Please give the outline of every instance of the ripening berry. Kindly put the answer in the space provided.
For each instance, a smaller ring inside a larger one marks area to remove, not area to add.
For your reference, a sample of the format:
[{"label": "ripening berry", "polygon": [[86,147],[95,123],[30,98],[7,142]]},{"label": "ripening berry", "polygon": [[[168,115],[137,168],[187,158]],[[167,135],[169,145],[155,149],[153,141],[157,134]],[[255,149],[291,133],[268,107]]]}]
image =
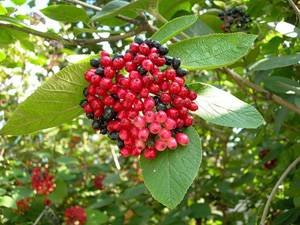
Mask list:
[{"label": "ripening berry", "polygon": [[162,111],[158,111],[155,118],[157,122],[162,123],[166,121],[167,117],[168,117],[166,112]]},{"label": "ripening berry", "polygon": [[154,112],[152,111],[146,111],[145,114],[145,120],[147,123],[151,123],[155,121],[156,116]]},{"label": "ripening berry", "polygon": [[146,148],[144,151],[145,158],[148,160],[153,159],[156,157],[156,149],[154,148]]},{"label": "ripening berry", "polygon": [[141,128],[145,127],[146,123],[145,124],[145,119],[141,116],[136,116],[133,121],[134,125],[139,128]]},{"label": "ripening berry", "polygon": [[188,144],[189,142],[189,137],[183,133],[179,133],[177,134],[176,135],[176,141],[180,144],[184,146]]},{"label": "ripening berry", "polygon": [[167,145],[166,141],[160,140],[162,139],[157,139],[155,143],[155,146],[156,150],[160,151],[164,151],[166,149]]},{"label": "ripening berry", "polygon": [[176,127],[176,121],[173,119],[168,117],[163,124],[166,129],[171,130],[175,129]]},{"label": "ripening berry", "polygon": [[161,128],[161,127],[160,123],[156,122],[152,122],[154,123],[151,123],[149,128],[151,133],[156,134],[158,134],[160,132]]},{"label": "ripening berry", "polygon": [[149,135],[149,131],[148,128],[141,128],[138,133],[138,136],[139,140],[144,141],[144,142],[148,139]]},{"label": "ripening berry", "polygon": [[165,128],[163,128],[159,133],[159,137],[164,141],[167,141],[170,137],[171,139],[172,134],[171,131]]},{"label": "ripening berry", "polygon": [[172,137],[168,139],[167,144],[168,148],[170,148],[172,150],[177,148],[177,142],[175,138]]},{"label": "ripening berry", "polygon": [[146,145],[145,141],[144,141],[137,139],[135,141],[135,147],[139,150],[141,150],[145,149]]},{"label": "ripening berry", "polygon": [[121,149],[121,154],[123,157],[127,157],[131,155],[132,151],[132,149],[130,147],[126,146]]}]

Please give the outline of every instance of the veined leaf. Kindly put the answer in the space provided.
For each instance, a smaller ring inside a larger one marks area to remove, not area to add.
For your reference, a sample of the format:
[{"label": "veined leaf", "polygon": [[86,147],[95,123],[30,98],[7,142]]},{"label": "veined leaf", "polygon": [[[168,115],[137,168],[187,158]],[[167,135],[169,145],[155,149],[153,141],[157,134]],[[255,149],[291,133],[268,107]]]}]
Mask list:
[{"label": "veined leaf", "polygon": [[80,101],[85,98],[82,92],[84,88],[88,86],[88,82],[84,78],[85,72],[91,67],[89,62],[83,62],[81,63],[73,64],[65,68],[55,75],[53,76],[40,87],[22,103],[19,106],[5,125],[0,132],[1,135],[5,134],[8,135],[20,135],[47,128],[52,127],[71,120],[83,113],[82,109],[79,105]]},{"label": "veined leaf", "polygon": [[270,76],[272,77],[267,77],[264,81],[265,86],[270,90],[273,92],[278,93],[288,94],[295,95],[293,94],[300,96],[300,84],[288,78],[276,76]]},{"label": "veined leaf", "polygon": [[187,68],[191,70],[206,69],[211,69],[220,67],[232,64],[246,54],[249,48],[253,42],[256,38],[256,35],[250,35],[242,33],[236,33],[232,34],[215,34],[184,40],[174,44],[169,47],[169,55],[176,57],[180,57],[182,66]]},{"label": "veined leaf", "polygon": [[163,44],[179,33],[187,28],[197,21],[197,17],[195,16],[184,16],[182,17],[176,18],[170,21],[160,28],[151,38],[153,40],[160,41],[162,45]]},{"label": "veined leaf", "polygon": [[293,25],[289,23],[282,21],[278,21],[280,22],[269,22],[265,25],[269,28],[278,32],[283,35],[294,38],[299,37],[300,37],[300,29]]},{"label": "veined leaf", "polygon": [[90,19],[93,21],[107,18],[112,17],[118,14],[131,10],[147,10],[150,6],[152,4],[156,2],[153,0],[138,0],[131,3],[125,2],[127,1],[116,0],[110,2],[103,7],[103,9]]},{"label": "veined leaf", "polygon": [[207,84],[201,83],[194,83],[189,85],[189,88],[195,91],[199,95],[195,101],[198,105],[199,109],[194,113],[209,122],[219,125],[232,127],[245,128],[256,128],[261,125],[262,125],[264,121],[263,118],[257,110],[253,107],[230,94],[226,92]]},{"label": "veined leaf", "polygon": [[89,18],[85,10],[81,8],[75,7],[77,6],[67,5],[51,5],[53,6],[49,6],[41,10],[41,11],[43,14],[51,19],[58,21],[65,22],[76,22],[83,21],[88,22]]},{"label": "veined leaf", "polygon": [[195,178],[200,166],[202,157],[202,150],[200,140],[197,132],[193,127],[189,127],[184,130],[184,132],[189,138],[189,144],[186,146],[179,146],[174,150],[167,149],[162,152],[158,152],[156,158],[152,160],[147,160],[143,155],[140,159],[140,162],[144,181],[146,186],[154,198],[158,201],[170,208],[176,207],[182,200],[185,194]]},{"label": "veined leaf", "polygon": [[290,55],[274,57],[266,59],[259,60],[259,61],[251,65],[248,69],[252,72],[252,71],[265,70],[269,70],[271,69],[285,67],[296,64],[300,62],[300,54],[296,54],[294,55]]}]

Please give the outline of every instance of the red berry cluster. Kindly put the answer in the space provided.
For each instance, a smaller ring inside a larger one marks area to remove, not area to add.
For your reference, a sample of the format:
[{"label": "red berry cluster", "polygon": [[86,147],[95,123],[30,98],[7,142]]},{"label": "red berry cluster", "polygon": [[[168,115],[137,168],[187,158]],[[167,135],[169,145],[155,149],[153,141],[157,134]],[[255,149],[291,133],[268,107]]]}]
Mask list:
[{"label": "red berry cluster", "polygon": [[44,194],[48,195],[51,192],[55,190],[53,189],[57,186],[53,182],[54,177],[49,175],[48,168],[45,168],[43,172],[41,167],[37,167],[33,169],[33,172],[31,176],[32,186],[40,195],[44,195]]},{"label": "red berry cluster", "polygon": [[49,198],[48,200],[48,196],[44,201],[44,205],[46,206],[50,206],[52,203],[52,202]]},{"label": "red berry cluster", "polygon": [[[275,167],[276,166],[277,158],[273,158],[275,159],[270,160],[264,164],[264,167],[267,169],[271,169]],[[261,160],[272,151],[271,150],[270,148],[267,149],[261,150],[259,154],[259,157]]]},{"label": "red berry cluster", "polygon": [[86,222],[87,216],[85,212],[84,208],[80,207],[82,206],[76,206],[78,207],[71,206],[70,208],[66,209],[64,217],[67,219],[67,224],[80,225],[84,224]]},{"label": "red berry cluster", "polygon": [[30,206],[30,199],[28,198],[23,198],[21,199],[17,201],[16,200],[17,209],[13,209],[13,212],[17,214],[21,214],[24,215],[24,213],[26,210],[27,212]]},{"label": "red berry cluster", "polygon": [[[144,149],[144,154],[147,159],[153,159],[156,155],[156,151],[163,151],[168,147],[171,149],[176,149],[178,143],[182,145],[187,145],[189,141],[188,136],[182,133],[184,127],[191,126],[194,120],[189,111],[196,111],[198,106],[194,101],[197,97],[196,92],[184,85],[185,81],[184,76],[190,72],[187,69],[180,67],[181,62],[179,58],[165,55],[170,51],[165,45],[161,45],[158,41],[153,41],[149,38],[144,40],[139,36],[136,36],[125,55],[116,52],[112,58],[105,50],[100,53],[100,59],[96,58],[91,59],[90,63],[94,67],[85,73],[85,79],[91,84],[83,92],[86,97],[80,104],[89,119],[93,119],[92,128],[95,130],[100,130],[100,134],[107,134],[110,139],[117,140],[117,144],[121,151],[122,156],[127,157],[130,155],[139,156]],[[165,69],[164,73],[160,69],[163,65]]]},{"label": "red berry cluster", "polygon": [[102,183],[106,176],[104,175],[100,172],[97,176],[96,178],[95,176],[94,183],[94,187],[99,188],[99,190],[104,190],[104,187]]}]

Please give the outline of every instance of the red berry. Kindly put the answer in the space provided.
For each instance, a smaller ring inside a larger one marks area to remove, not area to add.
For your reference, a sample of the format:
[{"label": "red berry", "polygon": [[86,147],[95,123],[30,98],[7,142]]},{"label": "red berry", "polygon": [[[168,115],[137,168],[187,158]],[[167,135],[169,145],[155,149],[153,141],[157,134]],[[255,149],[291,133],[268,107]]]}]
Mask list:
[{"label": "red berry", "polygon": [[165,121],[167,118],[167,113],[163,111],[159,111],[159,113],[158,111],[155,118],[157,122],[161,123],[165,122]]},{"label": "red berry", "polygon": [[103,100],[103,104],[107,106],[110,106],[114,104],[114,98],[110,95],[108,95],[104,97]]},{"label": "red berry", "polygon": [[129,49],[130,53],[135,54],[139,52],[139,44],[135,43],[131,43],[129,47]]},{"label": "red berry", "polygon": [[136,70],[137,68],[136,64],[135,64],[131,61],[127,61],[129,62],[126,62],[125,66],[125,70],[128,72],[130,72]]},{"label": "red berry", "polygon": [[156,149],[154,148],[146,148],[144,152],[145,157],[147,160],[154,159],[156,156]]},{"label": "red berry", "polygon": [[154,65],[152,70],[149,71],[152,76],[155,72],[160,71],[158,67],[155,65]]},{"label": "red berry", "polygon": [[156,116],[154,112],[152,111],[146,111],[145,114],[145,120],[147,123],[151,123],[155,121]]},{"label": "red berry", "polygon": [[111,88],[113,84],[112,85],[112,81],[111,78],[103,77],[105,78],[102,78],[99,84],[99,87],[106,90]]},{"label": "red berry", "polygon": [[142,88],[139,93],[141,98],[147,98],[149,95],[149,89],[146,87],[142,87]]},{"label": "red berry", "polygon": [[115,70],[119,70],[123,69],[124,65],[125,67],[125,62],[123,58],[117,58],[113,60],[112,65]]},{"label": "red berry", "polygon": [[161,127],[160,123],[156,122],[155,122],[151,123],[151,124],[149,128],[151,133],[156,134],[160,132],[161,128]]},{"label": "red berry", "polygon": [[177,142],[175,138],[171,137],[167,142],[167,146],[172,150],[177,148]]},{"label": "red berry", "polygon": [[167,109],[167,113],[168,117],[175,119],[175,118],[179,117],[180,113],[179,115],[179,110],[175,109],[177,108],[171,107]]},{"label": "red berry", "polygon": [[128,113],[126,114],[128,114],[128,118],[133,119],[138,115],[138,111],[135,111],[137,110],[130,108],[132,109],[128,109]]},{"label": "red berry", "polygon": [[167,145],[168,144],[164,141],[160,139],[158,139],[157,141],[156,139],[155,146],[156,150],[160,151],[164,151],[166,149]]},{"label": "red berry", "polygon": [[158,54],[156,53],[150,53],[147,58],[153,62],[155,65],[158,58]]},{"label": "red berry", "polygon": [[167,91],[169,88],[169,84],[170,86],[169,81],[164,81],[160,83],[160,90],[163,91]]},{"label": "red berry", "polygon": [[136,93],[132,91],[128,91],[125,96],[125,99],[130,102],[133,103],[135,102],[137,98],[137,94]]},{"label": "red berry", "polygon": [[135,140],[131,137],[127,138],[129,139],[124,140],[124,144],[127,146],[130,146],[131,147],[135,145]]},{"label": "red berry", "polygon": [[147,140],[149,136],[149,132],[148,128],[141,128],[138,133],[138,137],[140,140],[145,142]]},{"label": "red berry", "polygon": [[198,110],[198,106],[195,102],[191,102],[190,107],[189,105],[189,110],[193,111],[197,111]]},{"label": "red berry", "polygon": [[177,134],[176,135],[176,141],[180,144],[184,146],[186,146],[189,142],[189,137],[183,133],[179,133]]},{"label": "red berry", "polygon": [[121,124],[121,122],[119,121],[115,121],[114,126],[113,124],[113,129],[117,131],[120,131],[122,129]]},{"label": "red berry", "polygon": [[194,118],[190,115],[189,114],[185,116],[187,117],[184,118],[184,125],[187,126],[191,126],[193,124]]},{"label": "red berry", "polygon": [[161,83],[164,79],[164,74],[162,72],[158,71],[154,73],[153,76],[153,82],[156,83]]},{"label": "red berry", "polygon": [[91,68],[93,69],[89,69],[85,74],[85,80],[89,82],[91,81],[91,77],[94,75],[95,75],[96,68]]},{"label": "red berry", "polygon": [[164,57],[160,56],[159,56],[156,61],[155,65],[159,67],[163,66],[164,65],[166,61]]},{"label": "red berry", "polygon": [[150,53],[158,53],[158,51],[156,47],[153,47],[150,49]]},{"label": "red berry", "polygon": [[190,90],[188,94],[188,98],[192,101],[196,99],[197,97],[197,93],[195,91],[191,90]]},{"label": "red berry", "polygon": [[180,89],[180,85],[176,82],[172,82],[169,87],[169,93],[173,95],[175,95],[179,93],[181,88]]},{"label": "red berry", "polygon": [[153,110],[154,109],[155,103],[154,99],[151,97],[147,97],[144,102],[144,106],[145,110]]},{"label": "red berry", "polygon": [[136,111],[140,111],[144,110],[144,104],[141,99],[137,99],[136,103],[135,101],[134,104],[134,108]]},{"label": "red berry", "polygon": [[130,131],[131,134],[133,138],[136,138],[134,139],[138,138],[138,134],[139,130],[136,126],[131,126]]},{"label": "red berry", "polygon": [[137,149],[142,151],[144,148],[145,150],[146,144],[144,141],[140,140],[136,139],[138,140],[135,140],[135,146]]},{"label": "red berry", "polygon": [[115,101],[112,107],[112,109],[115,111],[119,111],[123,109],[121,108],[123,108],[121,103],[119,99],[118,101]]},{"label": "red berry", "polygon": [[110,54],[106,51],[102,51],[101,53],[100,51],[100,58],[103,58],[104,56],[108,56],[109,58]]},{"label": "red berry", "polygon": [[105,88],[97,87],[96,90],[96,94],[99,96],[106,96],[107,94],[107,90]]},{"label": "red berry", "polygon": [[130,137],[130,133],[128,129],[121,129],[119,135],[120,139],[125,140],[129,138]]},{"label": "red berry", "polygon": [[94,95],[96,94],[96,86],[91,84],[89,85],[87,90],[89,94]]},{"label": "red berry", "polygon": [[182,97],[183,98],[187,96],[188,94],[188,89],[185,87],[181,87],[180,92],[179,91],[178,96]]},{"label": "red berry", "polygon": [[167,69],[165,73],[165,78],[168,80],[174,80],[174,79],[176,75],[176,71],[173,69]]},{"label": "red berry", "polygon": [[96,109],[94,112],[94,116],[97,117],[101,117],[104,111],[103,109]]},{"label": "red berry", "polygon": [[112,65],[112,59],[108,56],[103,56],[105,57],[101,57],[100,63],[101,61],[102,66],[107,67]]},{"label": "red berry", "polygon": [[165,128],[163,128],[159,133],[159,137],[164,141],[166,141],[171,138],[172,134],[171,131]]},{"label": "red berry", "polygon": [[176,127],[176,121],[175,120],[171,118],[167,118],[165,122],[163,124],[166,129],[171,130],[175,129]]},{"label": "red berry", "polygon": [[142,77],[142,82],[144,86],[148,86],[148,85],[152,84],[153,80],[153,76],[149,74],[146,75]]},{"label": "red berry", "polygon": [[140,55],[136,55],[134,58],[133,63],[135,63],[137,65],[141,65],[142,63],[146,58],[146,56],[144,55],[138,54]]},{"label": "red berry", "polygon": [[126,101],[125,99],[122,103],[122,106],[126,109],[132,109],[132,102],[131,102],[126,99]]},{"label": "red berry", "polygon": [[148,59],[146,59],[142,62],[142,66],[145,70],[149,71],[152,70],[154,65],[152,61]]},{"label": "red berry", "polygon": [[126,146],[121,149],[121,154],[123,157],[127,157],[131,155],[132,151],[132,149],[130,147]]},{"label": "red berry", "polygon": [[108,89],[108,92],[112,94],[116,94],[118,89],[119,89],[119,86],[118,85],[114,83],[115,84],[111,84],[113,85]]},{"label": "red berry", "polygon": [[183,99],[181,97],[177,96],[173,98],[172,102],[175,107],[179,109],[182,107],[183,107],[184,103]]},{"label": "red berry", "polygon": [[123,58],[125,62],[132,61],[133,61],[134,57],[135,56],[131,53],[126,53]]},{"label": "red berry", "polygon": [[132,150],[132,155],[137,157],[138,156],[141,154],[142,150],[138,149],[137,147],[133,147]]},{"label": "red berry", "polygon": [[91,104],[89,103],[85,105],[83,109],[84,112],[87,113],[92,113],[93,112],[93,108]]},{"label": "red berry", "polygon": [[143,43],[139,46],[139,53],[143,55],[148,55],[150,52],[149,46],[147,44]]},{"label": "red berry", "polygon": [[185,81],[186,80],[182,77],[175,77],[173,81],[178,83],[180,86],[181,87],[184,85]]},{"label": "red berry", "polygon": [[133,91],[137,91],[141,90],[142,86],[142,82],[141,79],[137,78],[133,80],[132,79],[130,85],[130,89]]},{"label": "red berry", "polygon": [[118,117],[121,121],[121,119],[126,118],[128,117],[127,112],[127,110],[123,110],[125,109],[121,110],[120,110],[118,114]]},{"label": "red berry", "polygon": [[103,108],[104,106],[102,105],[106,103],[103,102],[102,104],[102,101],[100,99],[96,99],[91,102],[91,106],[92,106],[94,110]]},{"label": "red berry", "polygon": [[145,124],[145,119],[141,116],[136,116],[133,121],[134,125],[139,128],[141,128],[145,127],[146,123]]},{"label": "red berry", "polygon": [[132,125],[131,121],[127,118],[124,118],[120,120],[121,126],[123,129],[129,129]]},{"label": "red berry", "polygon": [[126,95],[127,91],[123,88],[119,88],[119,90],[117,92],[117,97],[120,99],[124,99]]},{"label": "red berry", "polygon": [[223,31],[227,28],[226,27],[225,25],[222,25],[221,28]]},{"label": "red berry", "polygon": [[184,126],[184,120],[181,118],[177,118],[175,119],[176,123],[176,127],[179,128],[183,126]]},{"label": "red berry", "polygon": [[130,88],[130,82],[131,82],[129,78],[125,77],[120,81],[122,82],[120,82],[123,87],[123,88],[128,89]]},{"label": "red berry", "polygon": [[111,66],[107,66],[104,70],[104,73],[105,77],[112,78],[115,76],[115,71]]},{"label": "red berry", "polygon": [[152,83],[152,84],[149,85],[149,91],[154,94],[158,94],[160,89],[160,86],[157,84]]},{"label": "red berry", "polygon": [[190,104],[191,104],[191,100],[187,97],[183,99],[183,106],[187,108],[189,108]]},{"label": "red berry", "polygon": [[91,78],[90,82],[95,85],[98,85],[101,79],[102,78],[98,75],[93,75]]},{"label": "red berry", "polygon": [[131,71],[129,74],[129,78],[132,80],[136,78],[142,79],[141,78],[141,76],[139,72],[137,71]]}]

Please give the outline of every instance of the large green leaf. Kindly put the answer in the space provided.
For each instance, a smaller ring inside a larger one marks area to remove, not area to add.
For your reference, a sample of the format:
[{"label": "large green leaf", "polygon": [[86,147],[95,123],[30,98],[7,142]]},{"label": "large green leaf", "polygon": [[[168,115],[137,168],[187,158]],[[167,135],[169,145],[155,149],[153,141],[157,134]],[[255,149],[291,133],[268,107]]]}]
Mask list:
[{"label": "large green leaf", "polygon": [[179,17],[170,21],[160,28],[151,38],[153,40],[160,41],[161,43],[162,44],[166,42],[176,35],[190,26],[194,23],[196,22],[197,18],[196,16],[182,16],[184,17]]},{"label": "large green leaf", "polygon": [[3,206],[8,208],[12,208],[16,209],[17,207],[15,201],[9,196],[1,196],[0,199],[0,206]]},{"label": "large green leaf", "polygon": [[176,207],[182,200],[185,194],[195,178],[200,166],[202,157],[202,152],[200,140],[197,131],[192,127],[184,129],[184,133],[188,136],[190,141],[187,146],[179,146],[174,150],[167,149],[163,152],[159,152],[154,160],[148,160],[143,156],[141,157],[140,162],[144,181],[146,186],[154,198],[158,201],[170,208]]},{"label": "large green leaf", "polygon": [[269,28],[278,32],[283,35],[294,38],[298,37],[299,39],[300,35],[300,29],[289,23],[282,21],[278,22],[269,22],[265,25]]},{"label": "large green leaf", "polygon": [[90,19],[89,18],[85,10],[81,8],[75,7],[77,6],[67,5],[54,5],[46,7],[40,11],[48,17],[54,20],[64,22],[77,22],[82,21],[86,22]]},{"label": "large green leaf", "polygon": [[154,0],[138,0],[131,3],[125,2],[127,1],[116,0],[114,1],[112,1],[105,5],[102,10],[92,17],[91,20],[92,21],[108,18],[112,17],[121,13],[131,10],[148,10],[149,6],[155,2]]},{"label": "large green leaf", "polygon": [[172,45],[170,47],[169,55],[179,57],[181,58],[182,66],[183,66],[191,70],[204,69],[210,69],[228,65],[232,64],[246,54],[249,48],[257,36],[253,35],[250,35],[242,33],[235,33],[233,34],[215,34],[199,37],[197,37],[179,42]]},{"label": "large green leaf", "polygon": [[65,68],[55,75],[53,76],[40,87],[20,105],[18,107],[6,124],[0,131],[0,134],[13,135],[20,135],[47,128],[52,127],[71,120],[77,117],[83,112],[79,105],[80,102],[84,97],[82,90],[89,85],[84,78],[84,73],[91,67],[89,62],[83,62],[81,63],[73,64]]},{"label": "large green leaf", "polygon": [[56,187],[55,187],[53,192],[50,192],[49,196],[48,194],[48,198],[52,201],[56,203],[60,203],[64,201],[64,199],[68,194],[68,188],[66,183],[62,180],[55,180]]},{"label": "large green leaf", "polygon": [[7,12],[6,8],[2,6],[2,4],[0,1],[0,15],[5,15]]},{"label": "large green leaf", "polygon": [[27,1],[25,0],[12,0],[10,1],[17,5],[22,5]]},{"label": "large green leaf", "polygon": [[96,225],[106,223],[108,220],[108,216],[102,212],[99,211],[94,209],[86,209],[85,212],[87,216],[87,220],[85,224],[86,225]]},{"label": "large green leaf", "polygon": [[230,94],[226,92],[207,84],[201,83],[194,83],[189,85],[189,88],[197,92],[198,96],[196,100],[195,100],[198,105],[199,109],[194,113],[202,118],[212,123],[219,125],[232,127],[247,128],[256,128],[261,125],[264,121],[262,117],[258,111],[253,107]]},{"label": "large green leaf", "polygon": [[300,96],[300,84],[288,78],[276,76],[272,76],[270,77],[266,77],[268,78],[264,79],[264,84],[267,88],[273,92],[278,93],[296,95]]},{"label": "large green leaf", "polygon": [[300,62],[300,54],[296,54],[294,55],[290,55],[274,57],[260,60],[257,62],[251,65],[248,69],[251,71],[265,70],[269,70],[271,69],[285,67],[296,64]]}]

